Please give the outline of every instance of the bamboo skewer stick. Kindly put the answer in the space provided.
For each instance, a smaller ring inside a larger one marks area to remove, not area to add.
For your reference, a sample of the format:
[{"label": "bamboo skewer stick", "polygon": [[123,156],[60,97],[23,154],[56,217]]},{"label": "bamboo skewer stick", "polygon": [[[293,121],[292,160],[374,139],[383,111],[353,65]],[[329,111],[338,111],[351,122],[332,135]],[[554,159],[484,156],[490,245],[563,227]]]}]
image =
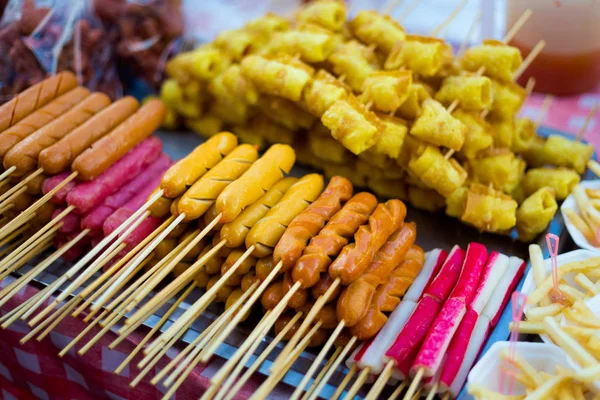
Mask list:
[{"label": "bamboo skewer stick", "polygon": [[293,336],[272,364],[271,371],[278,369],[285,358],[287,357],[314,320],[318,313],[327,302],[341,282],[340,278],[336,278],[325,293],[317,299],[315,303],[309,312],[298,330]]},{"label": "bamboo skewer stick", "polygon": [[[222,319],[219,323],[215,323],[214,326],[201,342],[189,353],[184,362],[179,365],[164,382],[164,385],[168,387],[172,385],[176,378],[179,376],[177,381],[181,380],[181,374],[185,367],[188,366],[186,372],[191,370],[201,361],[201,351],[213,335],[220,333],[225,326],[225,324],[231,315],[239,315],[241,311],[240,306],[246,301],[249,296],[256,288],[256,282],[252,287],[241,296],[226,312],[228,315]],[[239,356],[234,355],[230,360],[235,360],[236,363],[239,358]],[[184,373],[183,378],[187,377],[188,373]]]},{"label": "bamboo skewer stick", "polygon": [[0,239],[4,237],[15,229],[22,225],[24,220],[32,214],[50,199],[69,182],[76,178],[78,174],[77,172],[74,172],[62,181],[54,188],[42,197],[20,214],[9,222],[9,223],[0,229]]},{"label": "bamboo skewer stick", "polygon": [[398,21],[403,21],[411,13],[417,8],[419,4],[421,4],[423,0],[414,0],[411,4],[407,6],[400,16],[398,17]]},{"label": "bamboo skewer stick", "polygon": [[[161,380],[176,366],[180,365],[180,363],[191,351],[196,346],[207,336],[210,330],[210,326],[203,330],[199,335],[174,358],[151,380],[151,384],[155,385]],[[213,324],[220,320],[224,318],[222,313],[213,322]]]},{"label": "bamboo skewer stick", "polygon": [[449,400],[450,396],[450,393],[449,392],[445,394],[442,400]]},{"label": "bamboo skewer stick", "polygon": [[389,400],[394,400],[398,398],[400,394],[404,389],[406,387],[407,381],[405,380],[398,386],[390,396]]},{"label": "bamboo skewer stick", "polygon": [[12,166],[0,174],[0,182],[4,181],[5,180],[16,170],[16,166]]},{"label": "bamboo skewer stick", "polygon": [[35,257],[39,255],[45,251],[51,246],[54,236],[52,235],[45,238],[40,238],[40,240],[35,247],[31,248],[28,252],[22,255],[10,268],[0,275],[0,279],[3,279],[11,273],[21,267],[26,263]]},{"label": "bamboo skewer stick", "polygon": [[541,125],[545,118],[549,110],[553,100],[553,96],[549,95],[547,95],[544,99],[536,120],[535,122],[535,126],[536,130]]},{"label": "bamboo skewer stick", "polygon": [[96,335],[81,348],[77,353],[79,356],[83,356],[94,344],[98,342],[105,333],[109,331],[115,323],[126,313],[123,310],[120,312],[100,330],[100,332]]},{"label": "bamboo skewer stick", "polygon": [[[227,394],[224,400],[231,400],[244,384],[260,366],[277,345],[291,329],[302,315],[302,312],[298,312],[257,358],[230,390],[228,389],[235,380],[235,377],[238,376],[244,366],[249,360],[260,344],[260,341],[255,341],[242,360],[224,384],[220,393],[224,395]],[[268,331],[271,328],[264,328]]]},{"label": "bamboo skewer stick", "polygon": [[365,400],[376,400],[385,386],[387,382],[391,376],[393,367],[395,364],[392,362],[388,362],[379,376],[377,380],[373,385],[371,389],[366,396]]},{"label": "bamboo skewer stick", "polygon": [[540,40],[534,47],[524,60],[517,70],[515,71],[514,76],[514,80],[517,80],[523,73],[531,64],[534,60],[542,51],[545,46],[545,40]]},{"label": "bamboo skewer stick", "polygon": [[342,394],[350,381],[355,374],[358,368],[356,364],[353,364],[349,371],[344,378],[334,393],[331,398],[331,400],[337,400]]},{"label": "bamboo skewer stick", "polygon": [[[89,267],[78,276],[61,294],[33,319],[29,323],[30,327],[36,324],[55,308],[78,288],[84,282],[94,273],[109,261],[113,259],[120,251],[124,249],[126,245],[123,241],[146,217],[142,216],[128,227],[125,231],[123,235],[112,242],[104,252],[92,262]],[[76,272],[83,267],[83,263],[78,267],[80,261],[57,280],[61,282],[61,284],[66,283],[68,279],[73,278]]]},{"label": "bamboo skewer stick", "polygon": [[68,306],[64,310],[63,312],[59,314],[55,320],[40,334],[36,340],[39,342],[45,338],[59,323],[63,321],[65,317],[67,317],[72,310],[76,307],[81,300],[81,299],[74,297],[67,302]]},{"label": "bamboo skewer stick", "polygon": [[[18,257],[20,252],[24,251],[36,241],[40,237],[50,230],[54,228],[59,224],[63,224],[62,220],[65,216],[71,212],[73,208],[67,207],[64,211],[59,214],[51,221],[43,227],[30,237],[20,246],[1,261],[0,262],[0,271],[3,271],[10,262],[16,257]],[[31,220],[36,215],[32,213],[27,217],[27,221]]]},{"label": "bamboo skewer stick", "polygon": [[598,109],[598,104],[595,104],[586,117],[584,123],[578,133],[575,139],[576,142],[580,142],[583,138],[586,132],[591,121],[595,115]]},{"label": "bamboo skewer stick", "polygon": [[333,345],[335,341],[341,332],[345,325],[344,321],[342,320],[335,329],[311,365],[301,381],[292,395],[290,399],[293,400],[298,400],[304,389],[320,365],[323,359],[329,350]]},{"label": "bamboo skewer stick", "polygon": [[[35,336],[49,325],[50,325],[52,330],[62,319],[60,313],[56,313],[46,319],[40,324],[33,329],[25,336],[20,340],[20,344],[22,345],[29,341],[29,340]],[[74,303],[76,299],[74,298],[67,302],[69,306]],[[37,341],[41,341],[46,335],[39,337]]]},{"label": "bamboo skewer stick", "polygon": [[[0,318],[0,322],[2,329],[6,329],[10,324],[6,325],[5,322],[11,319],[20,312],[28,306],[36,301],[41,297],[40,291],[33,296],[22,303],[18,306],[13,309]],[[15,320],[19,318],[17,317]]]},{"label": "bamboo skewer stick", "polygon": [[[195,262],[184,273],[174,280],[150,300],[141,307],[126,321],[126,325],[132,325],[138,322],[143,316],[147,315],[149,310],[156,306],[157,303],[163,302],[170,297],[177,287],[190,281],[205,263],[217,253],[224,244],[220,246],[216,246]],[[175,254],[180,250],[177,250],[178,245],[171,253]],[[192,234],[187,239],[192,240]]]},{"label": "bamboo skewer stick", "polygon": [[[88,296],[103,282],[110,277],[112,277],[116,271],[120,271],[121,267],[130,261],[134,255],[138,254],[140,250],[141,250],[163,230],[167,227],[169,223],[167,218],[161,225],[130,251],[101,276],[82,291],[79,296],[83,298]],[[79,313],[73,315],[75,316]]]},{"label": "bamboo skewer stick", "polygon": [[[525,88],[525,89],[527,96],[530,96],[532,93],[534,89],[536,82],[535,78],[534,77],[530,77],[527,82]],[[484,119],[487,114],[486,112],[486,115],[485,115],[482,116]]]},{"label": "bamboo skewer stick", "polygon": [[[142,340],[120,365],[117,368],[114,373],[118,375],[131,361],[139,352],[143,347],[161,327],[165,324],[168,319],[172,314],[179,306],[183,300],[187,297],[196,286],[196,284],[192,283],[171,306],[154,327]],[[112,350],[114,342],[109,346]]]},{"label": "bamboo skewer stick", "polygon": [[470,0],[462,0],[458,5],[446,19],[439,25],[436,28],[431,34],[431,36],[437,36],[441,34],[452,21],[464,7],[468,2]]},{"label": "bamboo skewer stick", "polygon": [[347,393],[346,398],[353,399],[364,384],[369,376],[370,370],[369,368],[364,368],[359,374],[353,385],[350,388]]},{"label": "bamboo skewer stick", "polygon": [[[357,337],[353,336],[348,343],[344,346],[342,351],[335,359],[333,363],[326,372],[321,379],[317,378],[315,382],[317,385],[313,385],[313,389],[308,393],[307,400],[314,400],[319,397],[320,393],[327,383],[340,364],[346,357],[353,347],[355,342],[357,341]],[[348,376],[352,377],[353,373],[351,375],[349,372]]]},{"label": "bamboo skewer stick", "polygon": [[[216,218],[200,232],[196,236],[192,235],[188,236],[189,241],[179,253],[175,254],[175,257],[167,263],[164,267],[160,269],[156,276],[153,277],[151,282],[145,285],[140,293],[136,294],[129,306],[128,305],[127,311],[131,311],[133,307],[142,301],[154,287],[156,287],[173,269],[189,252],[195,246],[209,233],[218,222]],[[133,323],[129,318],[125,325]],[[187,274],[185,273],[181,275],[187,277],[192,273]],[[176,279],[171,283],[174,283],[178,280]]]},{"label": "bamboo skewer stick", "polygon": [[[211,356],[212,356],[218,347],[237,325],[259,298],[283,265],[281,261],[269,274],[265,280],[261,283],[259,287],[242,309],[233,319],[228,325],[226,329],[206,348],[202,356],[201,360],[206,363]],[[286,304],[294,293],[300,288],[300,284],[298,281],[286,294],[281,301]],[[279,314],[285,309],[285,306],[281,306],[281,311]],[[289,297],[285,297],[289,294]]]},{"label": "bamboo skewer stick", "polygon": [[0,250],[0,257],[2,257],[6,254],[10,253],[11,252],[17,247],[24,243],[26,239],[23,237],[12,243],[5,248]]},{"label": "bamboo skewer stick", "polygon": [[82,331],[65,346],[59,353],[59,357],[62,357],[77,343],[89,332],[93,329],[107,313],[109,312],[105,310],[101,315],[96,318],[93,322],[88,324],[83,331]]},{"label": "bamboo skewer stick", "polygon": [[302,399],[305,400],[309,398],[316,388],[317,384],[323,379],[325,375],[330,369],[333,364],[338,358],[343,349],[343,346],[338,346],[327,362],[317,375],[312,383],[307,390]]},{"label": "bamboo skewer stick", "polygon": [[[0,209],[0,215],[4,215],[7,212],[14,208],[14,204],[9,204],[4,207]],[[9,216],[8,215],[3,218],[3,223],[2,225],[9,220]]]},{"label": "bamboo skewer stick", "polygon": [[10,235],[0,241],[0,248],[1,248],[11,242],[18,236],[22,233],[29,228],[29,225],[24,225],[10,234]]},{"label": "bamboo skewer stick", "polygon": [[292,352],[292,357],[289,358],[283,369],[277,371],[269,376],[252,396],[249,400],[254,400],[265,399],[279,381],[284,377],[286,373],[295,361],[308,345],[312,337],[321,326],[321,322],[319,320],[309,332]]},{"label": "bamboo skewer stick", "polygon": [[[188,321],[192,316],[197,314],[199,310],[203,311],[209,304],[218,291],[236,271],[243,260],[240,258],[215,284],[197,301],[166,331],[157,339],[161,342],[164,343]],[[254,244],[247,249],[250,254],[254,249]],[[219,220],[220,216],[218,216]]]},{"label": "bamboo skewer stick", "polygon": [[[153,253],[137,266],[133,273],[124,279],[121,284],[115,287],[111,286],[111,290],[102,291],[101,293],[106,294],[106,298],[102,301],[99,301],[93,305],[89,314],[84,318],[84,322],[88,322],[99,310],[105,306],[107,302],[133,278],[153,257]],[[130,286],[106,307],[106,311],[111,311],[120,304],[121,301],[135,289],[137,286],[135,283]],[[114,277],[116,278],[120,277],[119,273]],[[124,271],[118,271],[121,273]]]},{"label": "bamboo skewer stick", "polygon": [[1,196],[9,196],[0,202],[0,215],[2,215],[6,212],[12,209],[14,200],[24,193],[27,189],[27,187],[21,187],[13,192],[12,191],[17,188],[14,187]]},{"label": "bamboo skewer stick", "polygon": [[16,184],[9,190],[5,193],[0,196],[0,207],[4,205],[5,201],[12,195],[18,191],[21,191],[21,193],[26,190],[26,187],[29,182],[43,172],[42,168],[38,170],[28,176]]},{"label": "bamboo skewer stick", "polygon": [[429,390],[426,400],[432,400],[434,399],[437,392],[438,386],[439,386],[439,382],[436,381],[432,387],[431,390]]},{"label": "bamboo skewer stick", "polygon": [[410,385],[404,397],[404,400],[410,400],[417,390],[417,388],[424,374],[424,369],[420,368],[412,380]]},{"label": "bamboo skewer stick", "polygon": [[[130,384],[130,387],[135,387],[147,374],[173,345],[187,330],[192,324],[194,320],[191,320],[180,328],[173,337],[167,344],[161,348],[160,346],[156,347],[159,353],[153,353],[152,355],[156,354],[153,360],[147,363],[142,371],[138,375]],[[138,365],[138,367],[142,368],[141,364],[145,361],[143,359]]]},{"label": "bamboo skewer stick", "polygon": [[381,10],[381,14],[384,15],[388,15],[404,1],[402,0],[388,0],[388,2],[382,6]]}]

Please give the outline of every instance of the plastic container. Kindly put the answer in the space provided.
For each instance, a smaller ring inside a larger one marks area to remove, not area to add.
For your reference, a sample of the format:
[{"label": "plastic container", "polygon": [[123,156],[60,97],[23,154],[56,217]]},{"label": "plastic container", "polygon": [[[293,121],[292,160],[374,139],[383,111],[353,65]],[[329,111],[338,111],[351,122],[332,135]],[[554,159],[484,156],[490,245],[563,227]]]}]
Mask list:
[{"label": "plastic container", "polygon": [[[567,229],[571,237],[578,247],[594,252],[600,253],[600,249],[591,244],[585,237],[569,220],[565,215],[563,211],[565,208],[569,208],[579,213],[574,195],[570,194],[565,200],[561,206],[561,212]],[[580,185],[585,189],[593,189],[600,190],[600,180],[588,180],[580,182]]]},{"label": "plastic container", "polygon": [[[543,343],[516,342],[516,353],[525,359],[538,371],[544,371],[551,374],[556,374],[555,366],[559,365],[577,371],[581,369],[570,357],[565,351],[556,345]],[[502,369],[502,359],[501,354],[505,349],[508,350],[510,345],[508,341],[495,342],[475,365],[470,372],[468,376],[468,384],[479,384],[490,390],[501,393],[501,374],[505,373]],[[503,393],[509,395],[526,395],[525,387],[515,380],[511,393]]]},{"label": "plastic container", "polygon": [[558,95],[571,95],[581,93],[595,89],[600,79],[600,1],[589,0],[507,0],[506,26],[510,27],[523,13],[529,7],[534,13],[510,43],[520,48],[525,57],[540,39],[547,41],[543,51],[525,72],[519,81],[522,85],[531,75],[536,78],[536,91]]}]

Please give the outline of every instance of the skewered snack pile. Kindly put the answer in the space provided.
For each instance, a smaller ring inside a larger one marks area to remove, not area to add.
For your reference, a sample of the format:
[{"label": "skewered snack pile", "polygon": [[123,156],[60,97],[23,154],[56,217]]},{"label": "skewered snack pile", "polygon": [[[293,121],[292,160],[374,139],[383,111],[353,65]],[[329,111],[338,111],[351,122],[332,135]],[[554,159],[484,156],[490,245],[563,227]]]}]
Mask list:
[{"label": "skewered snack pile", "polygon": [[546,227],[556,211],[556,201],[564,198],[577,182],[593,152],[592,146],[555,136],[545,139],[537,136],[535,122],[517,116],[528,92],[513,81],[524,67],[519,49],[491,39],[455,57],[447,43],[434,37],[410,35],[388,16],[372,11],[361,11],[350,21],[345,20],[346,10],[343,3],[333,0],[320,0],[300,8],[292,22],[270,13],[251,22],[241,29],[221,33],[214,42],[177,56],[166,65],[169,78],[162,86],[161,97],[168,108],[165,126],[174,128],[180,123],[207,137],[225,128],[233,131],[244,141],[264,147],[268,143],[280,142],[295,145],[300,161],[323,170],[327,176],[344,175],[358,187],[367,187],[382,196],[400,198],[419,208],[435,211],[446,208],[446,213],[483,231],[506,232],[517,226],[520,239],[531,242]]}]

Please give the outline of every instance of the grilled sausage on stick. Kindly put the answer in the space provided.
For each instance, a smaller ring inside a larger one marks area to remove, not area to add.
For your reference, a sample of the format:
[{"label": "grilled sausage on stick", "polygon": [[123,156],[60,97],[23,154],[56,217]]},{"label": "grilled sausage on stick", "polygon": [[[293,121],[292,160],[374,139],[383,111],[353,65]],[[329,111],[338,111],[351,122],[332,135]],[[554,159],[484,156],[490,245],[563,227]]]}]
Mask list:
[{"label": "grilled sausage on stick", "polygon": [[5,130],[16,124],[36,110],[44,106],[56,98],[71,90],[77,86],[77,80],[74,74],[65,70],[30,87],[0,107],[0,132]]},{"label": "grilled sausage on stick", "polygon": [[344,203],[349,200],[352,195],[353,187],[349,180],[335,175],[330,181],[324,192],[308,207],[294,218],[277,244],[273,252],[274,263],[283,262],[283,271],[288,271],[294,266],[302,254],[307,245],[309,240],[319,233],[319,232],[335,213],[339,211]]},{"label": "grilled sausage on stick", "polygon": [[219,162],[237,146],[238,142],[236,136],[228,132],[223,132],[212,137],[208,140],[194,149],[191,153],[176,164],[165,174],[161,183],[161,188],[165,196],[169,198],[175,198],[180,196],[210,169]]},{"label": "grilled sausage on stick", "polygon": [[12,176],[23,176],[29,172],[34,171],[38,164],[38,157],[42,150],[52,145],[64,137],[77,127],[84,123],[91,117],[110,104],[110,99],[104,93],[92,93],[75,106],[22,140],[10,149],[6,154],[3,161],[4,168],[8,169],[14,166],[16,169]]}]

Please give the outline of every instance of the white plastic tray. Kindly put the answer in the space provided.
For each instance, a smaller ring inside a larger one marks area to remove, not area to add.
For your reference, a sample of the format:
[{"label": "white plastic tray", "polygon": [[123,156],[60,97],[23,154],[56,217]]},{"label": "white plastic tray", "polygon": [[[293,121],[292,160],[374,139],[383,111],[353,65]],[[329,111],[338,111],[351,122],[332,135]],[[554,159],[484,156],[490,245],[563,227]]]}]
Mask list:
[{"label": "white plastic tray", "polygon": [[[591,244],[584,236],[569,220],[565,215],[563,209],[568,208],[572,209],[576,212],[579,212],[574,195],[572,194],[566,198],[561,206],[561,213],[563,217],[565,225],[569,234],[578,247],[598,253],[600,253],[600,249]],[[600,190],[600,180],[588,180],[580,182],[580,185],[585,189],[593,189]]]},{"label": "white plastic tray", "polygon": [[[516,353],[529,362],[536,370],[546,372],[552,374],[556,374],[555,366],[559,365],[576,371],[581,369],[569,356],[563,349],[553,344],[542,343],[516,342]],[[475,365],[470,372],[468,376],[468,384],[480,384],[488,389],[502,394],[501,381],[501,375],[506,372],[502,371],[501,352],[510,347],[510,342],[506,341],[495,342],[490,348]],[[515,380],[511,393],[503,393],[507,395],[522,395],[526,394],[524,386]]]}]

